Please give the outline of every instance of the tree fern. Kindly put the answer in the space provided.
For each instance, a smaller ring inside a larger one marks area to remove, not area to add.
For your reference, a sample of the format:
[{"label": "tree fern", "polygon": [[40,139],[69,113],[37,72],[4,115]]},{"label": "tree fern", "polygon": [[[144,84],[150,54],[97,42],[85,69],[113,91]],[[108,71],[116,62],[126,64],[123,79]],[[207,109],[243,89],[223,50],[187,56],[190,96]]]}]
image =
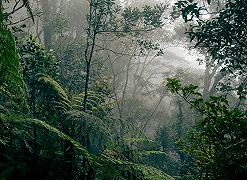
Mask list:
[{"label": "tree fern", "polygon": [[[63,114],[64,121],[77,122],[73,124],[75,125],[74,129],[76,126],[80,126],[80,123],[85,123],[85,125],[93,131],[94,130],[97,132],[102,132],[108,133],[109,131],[107,127],[101,119],[93,115],[83,111],[78,104],[81,102],[80,95],[77,96],[72,99],[72,103],[65,91],[59,84],[59,83],[54,80],[48,76],[46,75],[39,74],[38,77],[38,88],[41,94],[44,94],[39,98],[43,99],[48,96],[49,97],[48,102],[42,102],[49,106],[48,103],[51,103],[51,107],[52,105],[55,111],[56,110],[62,112]],[[96,99],[98,98],[97,96]]]},{"label": "tree fern", "polygon": [[157,169],[150,166],[141,165],[137,164],[135,164],[134,167],[135,168],[138,170],[139,170],[143,173],[144,177],[145,180],[162,180],[160,179],[165,180],[174,180],[174,178],[168,175],[162,171]]},{"label": "tree fern", "polygon": [[[67,112],[67,115],[66,120],[72,122],[74,125],[74,129],[75,127],[78,131],[81,127],[83,127],[81,130],[81,134],[88,132],[88,133],[92,135],[90,136],[96,140],[98,138],[99,140],[108,139],[108,140],[111,139],[111,135],[110,130],[103,120],[93,115],[91,115],[85,112],[76,110],[71,111]],[[76,123],[73,123],[74,122]]]},{"label": "tree fern", "polygon": [[[108,98],[108,95],[101,92],[93,91],[88,91],[87,102],[87,112],[91,114],[100,118],[102,118],[106,117],[112,108],[112,105],[105,102]],[[84,93],[80,93],[80,94],[75,95],[72,97],[72,101],[74,108],[75,109],[82,110],[83,112],[84,106],[83,102],[84,98]]]},{"label": "tree fern", "polygon": [[59,83],[54,80],[50,77],[46,75],[42,74],[38,74],[37,77],[37,87],[40,93],[41,93],[41,97],[38,99],[41,99],[45,105],[53,109],[64,113],[71,110],[72,106],[71,107],[71,103],[65,91],[59,84]]},{"label": "tree fern", "polygon": [[84,155],[89,159],[93,160],[95,157],[91,154],[78,142],[74,140],[70,137],[62,132],[56,128],[41,120],[35,119],[20,115],[16,114],[11,114],[11,116],[1,114],[1,121],[5,123],[12,123],[16,125],[21,124],[19,125],[23,126],[23,124],[35,124],[40,127],[43,128],[47,129],[50,132],[54,133],[54,134],[62,139],[69,141]]},{"label": "tree fern", "polygon": [[[111,179],[127,179],[124,174],[128,172],[132,174],[137,177],[143,175],[143,179],[166,179],[168,180],[173,179],[161,171],[150,167],[133,163],[126,161],[120,160],[112,156],[108,153],[104,155],[103,154],[98,156],[92,154],[87,150],[77,141],[76,141],[56,128],[48,124],[41,120],[31,118],[14,114],[10,116],[5,115],[1,114],[1,121],[5,123],[9,123],[13,124],[21,130],[21,127],[28,125],[34,124],[41,128],[47,129],[47,130],[60,138],[64,140],[70,141],[83,157],[88,159],[89,165],[95,170],[96,177],[100,177],[105,178],[107,177]],[[1,176],[6,176],[6,173],[13,173],[10,169],[6,169],[5,174],[1,174]],[[110,170],[111,174],[107,174]],[[32,147],[27,147],[30,148]]]},{"label": "tree fern", "polygon": [[[134,163],[129,161],[119,159],[111,153],[113,152],[108,150],[103,154],[101,159],[99,159],[99,164],[98,164],[95,168],[100,170],[101,168],[102,173],[106,173],[109,171],[112,173],[110,177],[113,179],[113,177],[122,179],[123,178],[127,180],[128,179],[132,179],[151,180],[174,180],[174,178],[173,178],[162,171],[153,167],[141,164]],[[104,163],[100,163],[103,159]],[[103,166],[101,165],[104,164]]]}]

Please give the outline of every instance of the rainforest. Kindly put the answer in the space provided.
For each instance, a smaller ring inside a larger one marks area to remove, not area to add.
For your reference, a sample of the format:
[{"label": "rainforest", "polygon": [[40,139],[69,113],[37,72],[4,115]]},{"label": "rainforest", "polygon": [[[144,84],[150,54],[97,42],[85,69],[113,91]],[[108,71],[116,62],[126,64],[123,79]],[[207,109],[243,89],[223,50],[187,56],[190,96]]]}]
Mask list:
[{"label": "rainforest", "polygon": [[34,0],[0,0],[0,180],[244,180],[247,176],[247,24],[247,0]]}]

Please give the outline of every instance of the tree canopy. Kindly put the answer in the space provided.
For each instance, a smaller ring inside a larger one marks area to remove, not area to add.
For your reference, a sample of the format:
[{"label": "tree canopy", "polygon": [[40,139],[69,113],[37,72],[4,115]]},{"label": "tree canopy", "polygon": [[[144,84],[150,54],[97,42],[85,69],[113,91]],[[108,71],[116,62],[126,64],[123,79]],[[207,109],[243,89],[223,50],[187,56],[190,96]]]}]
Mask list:
[{"label": "tree canopy", "polygon": [[[191,0],[187,1],[179,0],[174,3],[167,1],[162,3],[146,0],[135,1],[127,0],[26,0],[0,1],[0,172],[0,179],[7,180],[55,179],[70,180],[93,180],[124,179],[128,180],[193,179],[244,179],[247,175],[247,136],[247,120],[246,105],[247,85],[246,62],[247,46],[246,36],[247,12],[247,0]],[[193,69],[188,58],[198,57],[198,64],[203,64],[205,68]],[[181,55],[181,51],[190,53],[194,56]]]}]

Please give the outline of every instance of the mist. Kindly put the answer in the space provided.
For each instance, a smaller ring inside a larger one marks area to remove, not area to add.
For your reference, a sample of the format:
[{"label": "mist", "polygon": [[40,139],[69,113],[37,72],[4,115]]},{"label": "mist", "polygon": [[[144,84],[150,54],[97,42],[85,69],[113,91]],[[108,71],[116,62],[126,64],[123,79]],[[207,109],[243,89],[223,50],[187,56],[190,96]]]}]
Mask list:
[{"label": "mist", "polygon": [[132,180],[143,179],[157,180],[162,179],[240,179],[246,176],[246,87],[246,26],[246,1],[214,0],[183,1],[149,0],[10,0],[0,2],[0,58],[0,72],[2,77],[0,81],[0,179],[58,179],[71,180],[78,179],[89,180],[128,179]]}]

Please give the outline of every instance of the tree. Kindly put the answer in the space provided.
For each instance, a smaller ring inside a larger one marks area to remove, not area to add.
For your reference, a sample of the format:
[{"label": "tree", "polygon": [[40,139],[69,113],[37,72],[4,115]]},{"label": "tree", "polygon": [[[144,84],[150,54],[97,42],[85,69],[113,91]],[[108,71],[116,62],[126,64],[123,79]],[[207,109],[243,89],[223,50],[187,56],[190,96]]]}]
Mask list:
[{"label": "tree", "polygon": [[[245,99],[246,94],[243,85],[245,81],[236,87],[230,86],[233,81],[230,77],[236,77],[245,79],[245,71],[246,65],[245,61],[246,53],[246,39],[242,33],[246,33],[246,27],[242,25],[246,23],[245,12],[246,1],[225,1],[224,5],[216,11],[210,12],[212,17],[209,20],[202,15],[208,11],[205,6],[200,6],[196,1],[180,1],[176,4],[181,10],[182,15],[186,22],[190,23],[191,26],[188,32],[190,39],[195,42],[195,47],[207,52],[207,56],[206,63],[213,67],[211,73],[208,71],[209,78],[213,76],[216,77],[211,88],[205,89],[204,93],[205,101],[202,94],[197,91],[197,87],[192,85],[183,86],[180,81],[173,79],[168,79],[167,87],[173,92],[177,94],[190,104],[192,108],[198,112],[199,116],[195,126],[184,141],[180,141],[185,152],[191,155],[197,167],[196,177],[204,179],[240,179],[246,176],[246,155],[244,152],[247,146],[245,133],[246,129],[246,112],[243,108],[231,104],[233,100],[229,101],[229,97],[227,92],[235,92],[234,98]],[[219,96],[212,96],[216,84],[221,81],[222,88],[219,89]],[[222,74],[215,75],[218,72]]]},{"label": "tree", "polygon": [[[201,94],[196,91],[197,87],[192,85],[182,86],[180,81],[173,79],[168,79],[167,87],[173,92],[177,94],[184,99],[196,110],[200,113],[200,118],[198,119],[194,128],[188,135],[186,141],[180,141],[185,152],[189,153],[193,158],[197,167],[197,172],[196,177],[206,179],[240,179],[246,176],[246,156],[245,151],[247,146],[246,135],[246,112],[229,106],[228,102],[225,97],[215,97],[211,96],[208,101],[204,101]],[[191,95],[193,98],[189,99]]]},{"label": "tree", "polygon": [[[113,155],[115,152],[111,149],[106,149],[104,139],[110,139],[111,135],[108,131],[107,121],[111,123],[107,116],[111,109],[106,106],[106,102],[109,98],[111,87],[107,78],[98,79],[88,92],[87,105],[87,112],[84,111],[82,100],[84,97],[84,93],[74,95],[67,92],[56,80],[58,76],[57,66],[57,62],[53,52],[46,49],[32,38],[22,42],[17,36],[17,47],[11,31],[7,26],[4,19],[1,28],[1,47],[0,51],[2,60],[0,65],[3,76],[1,87],[6,84],[6,88],[0,94],[6,97],[7,106],[1,100],[0,119],[0,158],[1,162],[0,167],[0,179],[112,179],[116,178],[137,179],[143,179],[147,178],[156,179],[173,179],[162,172],[154,168],[132,162],[131,159],[124,159]],[[84,139],[87,135],[91,140],[92,144],[101,144],[91,151],[99,155],[94,155],[84,148],[85,144]],[[29,111],[25,111],[26,107],[22,106],[15,108],[15,105],[23,101]],[[22,96],[17,97],[13,92]],[[22,89],[26,89],[23,96]],[[1,8],[0,15],[4,14]],[[11,104],[8,103],[13,100]]]},{"label": "tree", "polygon": [[[136,34],[147,31],[150,31],[156,28],[162,27],[162,20],[161,20],[164,9],[164,7],[160,6],[155,6],[153,9],[149,6],[145,6],[142,11],[136,8],[132,9],[130,8],[122,9],[116,5],[115,1],[95,1],[93,0],[89,2],[89,6],[90,6],[87,20],[88,22],[86,44],[84,55],[85,60],[86,64],[86,72],[84,94],[85,94],[84,101],[84,110],[86,110],[87,94],[89,84],[91,63],[92,63],[97,37],[98,35],[102,34],[115,33],[119,35],[127,33],[131,33]],[[123,13],[120,15],[119,11]],[[138,23],[140,25],[138,28]]]},{"label": "tree", "polygon": [[[196,41],[196,47],[204,48],[211,55],[212,59],[211,63],[217,63],[222,64],[223,68],[222,71],[229,70],[230,72],[239,70],[243,73],[246,65],[246,47],[246,20],[245,16],[246,8],[246,1],[242,1],[238,0],[233,2],[227,0],[224,5],[224,7],[221,11],[212,12],[213,16],[211,20],[202,19],[203,9],[205,12],[205,7],[198,7],[197,2],[181,2],[183,1],[177,3],[178,7],[181,8],[183,16],[186,21],[190,21],[194,20],[195,24],[191,24],[191,29],[187,32],[192,40]],[[188,19],[189,13],[192,18]]]},{"label": "tree", "polygon": [[243,92],[240,94],[244,95],[244,88],[245,81],[236,83],[233,83],[238,76],[242,80],[246,79],[246,45],[245,36],[246,30],[245,26],[246,22],[245,13],[245,8],[241,8],[246,6],[246,1],[222,1],[218,0],[216,1],[178,1],[177,6],[181,11],[181,13],[188,27],[186,32],[193,44],[192,46],[196,48],[205,55],[206,59],[205,83],[204,96],[206,98],[215,93],[219,93],[218,89],[224,90],[224,93],[231,95],[234,91],[238,92],[239,88]]}]

